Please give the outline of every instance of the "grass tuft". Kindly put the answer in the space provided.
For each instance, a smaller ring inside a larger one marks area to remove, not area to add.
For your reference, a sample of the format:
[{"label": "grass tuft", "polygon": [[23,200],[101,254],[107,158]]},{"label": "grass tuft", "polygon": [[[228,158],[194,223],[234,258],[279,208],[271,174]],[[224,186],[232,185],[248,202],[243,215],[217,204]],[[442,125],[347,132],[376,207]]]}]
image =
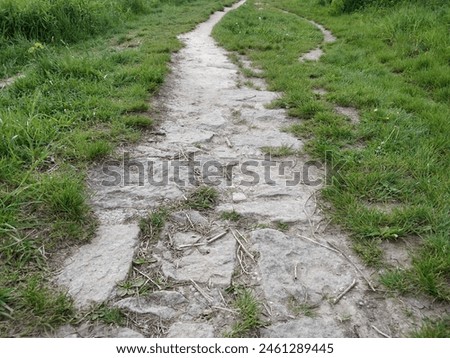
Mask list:
[{"label": "grass tuft", "polygon": [[256,337],[258,329],[264,325],[260,317],[261,315],[261,309],[259,304],[254,296],[249,289],[243,288],[238,288],[234,287],[232,290],[235,296],[234,306],[239,310],[239,321],[234,324],[231,331],[226,334],[226,337],[231,338],[241,338]]},{"label": "grass tuft", "polygon": [[286,157],[291,156],[296,154],[297,152],[296,150],[292,149],[292,147],[287,145],[283,145],[279,147],[263,147],[261,148],[262,152],[276,158],[281,157]]},{"label": "grass tuft", "polygon": [[201,186],[190,194],[187,199],[186,206],[192,209],[197,210],[207,210],[212,209],[215,205],[217,201],[218,197],[218,193],[216,189],[212,187],[206,186]]},{"label": "grass tuft", "polygon": [[229,212],[224,212],[221,214],[221,218],[224,220],[227,220],[235,222],[239,221],[241,218],[241,214],[240,214],[234,210]]},{"label": "grass tuft", "polygon": [[140,224],[140,233],[143,238],[151,241],[152,242],[159,240],[159,236],[164,227],[167,218],[169,214],[168,209],[162,207],[152,212],[145,218],[141,219]]}]

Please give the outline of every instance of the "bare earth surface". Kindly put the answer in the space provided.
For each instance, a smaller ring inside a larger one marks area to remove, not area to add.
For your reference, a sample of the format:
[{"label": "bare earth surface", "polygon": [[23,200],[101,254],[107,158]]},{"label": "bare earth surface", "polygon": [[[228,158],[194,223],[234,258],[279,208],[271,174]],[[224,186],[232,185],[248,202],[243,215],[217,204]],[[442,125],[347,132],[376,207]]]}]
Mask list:
[{"label": "bare earth surface", "polygon": [[[78,249],[66,262],[57,279],[58,283],[67,288],[79,307],[86,308],[93,303],[107,302],[128,312],[130,329],[112,329],[108,327],[64,327],[57,335],[92,337],[112,336],[223,337],[239,317],[226,289],[232,284],[250,287],[261,305],[266,326],[255,334],[264,337],[361,337],[402,336],[415,328],[428,310],[427,303],[418,300],[387,298],[380,287],[369,288],[369,283],[376,287],[376,279],[351,252],[347,235],[330,226],[317,206],[316,193],[322,187],[317,182],[324,174],[318,165],[307,166],[307,156],[278,159],[265,157],[260,147],[288,146],[300,151],[304,143],[281,130],[293,121],[281,110],[269,110],[264,107],[277,97],[278,93],[237,85],[243,81],[236,65],[230,62],[225,51],[217,46],[210,36],[212,28],[230,9],[212,15],[209,20],[181,37],[186,46],[172,58],[172,71],[156,103],[162,124],[158,130],[165,135],[149,136],[139,145],[119,152],[117,158],[129,152],[129,159],[110,165],[108,169],[123,173],[128,166],[130,175],[121,175],[121,181],[112,185],[114,177],[100,167],[91,169],[89,184],[93,192],[92,205],[100,221],[98,236],[89,244]],[[214,181],[220,196],[219,205],[213,210],[202,212],[180,208],[172,211],[159,241],[155,244],[139,240],[139,218],[160,205],[181,201],[196,186]],[[146,295],[119,295],[118,282],[139,276],[156,289]],[[189,157],[197,162],[192,182],[187,184],[188,168],[184,165],[179,168],[179,182],[172,182],[176,172],[173,163],[186,162]],[[244,218],[236,223],[221,219],[221,213],[235,210]],[[133,257],[145,258],[146,264],[132,267]],[[140,177],[138,161],[145,168],[145,175]],[[151,179],[146,173],[151,166],[155,173]],[[164,185],[153,184],[165,178],[170,178]],[[327,31],[328,41],[335,38]]]}]

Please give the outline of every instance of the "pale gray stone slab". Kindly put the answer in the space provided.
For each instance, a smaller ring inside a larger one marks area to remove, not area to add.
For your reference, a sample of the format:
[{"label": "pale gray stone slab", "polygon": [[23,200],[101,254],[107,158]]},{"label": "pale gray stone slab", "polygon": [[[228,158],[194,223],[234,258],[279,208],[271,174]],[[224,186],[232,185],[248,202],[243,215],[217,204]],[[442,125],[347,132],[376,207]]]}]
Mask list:
[{"label": "pale gray stone slab", "polygon": [[69,294],[74,298],[75,304],[79,307],[85,307],[92,303],[99,303],[108,299],[111,295],[117,283],[125,279],[131,266],[134,253],[138,241],[139,227],[135,224],[125,225],[101,226],[92,242],[79,248],[74,254],[65,261],[63,269],[57,278],[57,282],[62,286],[67,288]]}]

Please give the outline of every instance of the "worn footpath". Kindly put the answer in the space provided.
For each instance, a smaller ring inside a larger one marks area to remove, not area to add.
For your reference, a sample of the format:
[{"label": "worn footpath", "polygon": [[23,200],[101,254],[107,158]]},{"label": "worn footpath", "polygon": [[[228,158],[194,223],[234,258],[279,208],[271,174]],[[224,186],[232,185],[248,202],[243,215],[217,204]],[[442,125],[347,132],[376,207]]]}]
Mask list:
[{"label": "worn footpath", "polygon": [[[93,207],[100,223],[97,235],[90,244],[81,247],[67,259],[57,277],[58,284],[66,288],[82,310],[103,302],[122,309],[128,316],[128,329],[88,325],[63,327],[58,336],[185,337],[224,337],[239,318],[229,287],[246,287],[252,291],[261,308],[263,325],[251,335],[265,337],[362,337],[401,336],[413,328],[422,316],[423,303],[409,299],[387,298],[366,269],[351,252],[346,235],[331,225],[319,208],[317,195],[325,174],[323,168],[302,154],[303,143],[282,130],[292,122],[283,110],[266,108],[279,94],[267,91],[263,79],[243,79],[237,65],[231,62],[227,53],[216,45],[210,34],[213,27],[227,12],[245,3],[241,1],[232,8],[213,14],[209,20],[181,37],[186,46],[173,56],[171,74],[153,104],[161,123],[157,133],[150,134],[137,146],[122,149],[115,155],[118,159],[91,169],[89,180]],[[139,219],[161,206],[171,208],[158,241],[148,240],[140,234]],[[183,203],[197,187],[213,186],[219,194],[217,206],[210,210],[187,209]],[[286,147],[291,156],[280,158],[266,156],[265,151]],[[329,32],[322,28],[327,41],[335,40]],[[314,54],[299,55],[302,60],[311,60]],[[249,62],[241,58],[241,66],[252,67]]]}]

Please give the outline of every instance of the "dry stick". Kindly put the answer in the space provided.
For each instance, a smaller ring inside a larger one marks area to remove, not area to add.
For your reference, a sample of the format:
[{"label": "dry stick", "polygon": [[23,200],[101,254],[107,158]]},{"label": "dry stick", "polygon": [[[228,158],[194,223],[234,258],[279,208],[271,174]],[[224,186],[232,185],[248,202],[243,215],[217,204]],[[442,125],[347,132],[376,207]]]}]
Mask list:
[{"label": "dry stick", "polygon": [[[307,209],[306,207],[310,199],[313,197],[315,198],[315,196],[316,192],[313,192],[307,199],[304,204],[303,207],[303,211],[305,214],[308,220],[311,231],[312,236],[315,238],[315,229],[313,224],[312,223],[311,219],[311,215],[308,214]],[[315,213],[317,206],[316,201],[314,204],[314,210],[313,214]]]},{"label": "dry stick", "polygon": [[246,249],[242,243],[237,237],[233,230],[231,230],[232,233],[234,237],[238,243],[241,247],[244,252],[255,262],[256,262],[256,261],[252,254]]},{"label": "dry stick", "polygon": [[220,290],[218,291],[221,298],[225,306],[227,306],[227,304],[225,300],[221,291]]},{"label": "dry stick", "polygon": [[376,290],[371,283],[358,267],[350,259],[346,254],[339,249],[333,244],[329,242],[327,242],[329,246],[324,245],[316,241],[302,235],[298,235],[299,237],[311,242],[322,247],[332,251],[340,254],[345,258],[346,258],[348,262],[352,264],[358,272],[364,279],[368,284],[371,289],[375,292]]},{"label": "dry stick", "polygon": [[221,238],[227,234],[228,232],[228,230],[225,231],[207,240],[207,244],[210,244],[215,241]]},{"label": "dry stick", "polygon": [[212,306],[213,309],[217,309],[226,311],[234,314],[239,313],[235,310],[233,310],[225,307],[217,306]]},{"label": "dry stick", "polygon": [[181,245],[176,248],[178,249],[183,249],[197,247],[207,245],[204,243],[193,243],[195,244],[191,244]]},{"label": "dry stick", "polygon": [[373,325],[370,326],[378,333],[386,338],[392,338],[392,337],[386,334]]},{"label": "dry stick", "polygon": [[272,313],[270,309],[269,311],[269,308],[264,302],[263,305],[270,317],[271,315],[272,317]]},{"label": "dry stick", "polygon": [[147,275],[139,270],[135,267],[134,266],[134,270],[152,282],[160,291],[162,290],[161,286],[160,286],[152,279]]},{"label": "dry stick", "polygon": [[240,251],[240,247],[238,247],[236,255],[238,259],[239,264],[243,272],[244,273],[248,275],[249,275],[249,273],[245,268],[242,261],[242,255],[241,257],[242,253]]},{"label": "dry stick", "polygon": [[356,279],[354,279],[351,285],[346,289],[338,296],[333,300],[333,304],[337,304],[345,294],[349,292],[356,284],[357,283]]},{"label": "dry stick", "polygon": [[182,147],[180,149],[183,156],[184,156],[185,160],[189,160],[189,158],[186,154]]},{"label": "dry stick", "polygon": [[242,239],[246,242],[247,242],[249,241],[245,238],[244,234],[243,236],[242,234],[239,230],[235,229],[236,231]]},{"label": "dry stick", "polygon": [[185,213],[185,215],[192,228],[196,228],[195,227],[191,219],[187,213]]},{"label": "dry stick", "polygon": [[236,99],[236,101],[245,101],[256,97],[256,95],[252,96],[246,98],[240,99]]},{"label": "dry stick", "polygon": [[376,289],[375,289],[370,281],[359,268],[353,261],[351,261],[349,257],[342,251],[338,248],[332,243],[331,242],[327,242],[328,244],[329,245],[337,251],[343,256],[351,263],[364,279],[368,284],[372,291],[376,292]]},{"label": "dry stick", "polygon": [[[325,231],[329,225],[332,221],[332,219],[328,220],[327,222],[321,231],[322,233],[325,232]],[[322,223],[319,223],[316,228],[316,232],[318,230],[321,224]]]},{"label": "dry stick", "polygon": [[294,267],[294,280],[297,280],[298,276],[297,275],[297,268],[298,264],[296,263]]},{"label": "dry stick", "polygon": [[306,240],[311,242],[322,247],[337,253],[341,253],[339,251],[328,246],[322,244],[305,236],[298,234],[299,237]]},{"label": "dry stick", "polygon": [[201,295],[211,304],[213,302],[213,298],[204,292],[198,285],[194,280],[190,279],[194,286]]}]

